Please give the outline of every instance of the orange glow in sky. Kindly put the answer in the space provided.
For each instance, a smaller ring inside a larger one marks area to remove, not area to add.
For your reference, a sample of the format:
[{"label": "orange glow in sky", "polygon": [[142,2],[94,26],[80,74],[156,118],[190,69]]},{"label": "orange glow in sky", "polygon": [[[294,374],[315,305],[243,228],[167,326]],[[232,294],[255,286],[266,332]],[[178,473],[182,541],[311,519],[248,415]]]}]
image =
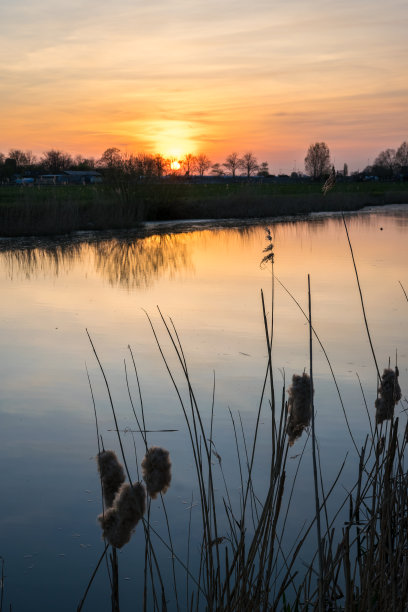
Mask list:
[{"label": "orange glow in sky", "polygon": [[9,148],[31,149],[36,155],[51,148],[98,157],[110,146],[127,153],[150,152],[179,158],[188,153],[206,153],[212,161],[222,162],[229,153],[252,151],[260,161],[268,161],[272,172],[301,170],[308,145],[317,141],[326,141],[338,168],[346,161],[351,169],[362,168],[384,148],[397,148],[408,136],[408,85],[406,74],[408,4],[399,0],[331,3],[326,0],[288,0],[284,4],[257,0],[251,3],[234,0],[198,2],[182,0],[141,3],[125,0],[113,9],[109,0],[89,0],[79,18],[77,1],[62,0],[56,4],[48,0],[21,0],[3,5],[0,32],[1,109],[0,116],[0,152],[7,154]]}]

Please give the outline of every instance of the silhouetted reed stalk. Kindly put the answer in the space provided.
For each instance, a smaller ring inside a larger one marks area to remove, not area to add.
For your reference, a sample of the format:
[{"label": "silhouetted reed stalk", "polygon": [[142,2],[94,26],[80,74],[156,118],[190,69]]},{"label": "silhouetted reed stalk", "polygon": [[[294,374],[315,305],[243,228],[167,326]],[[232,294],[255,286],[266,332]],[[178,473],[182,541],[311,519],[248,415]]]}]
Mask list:
[{"label": "silhouetted reed stalk", "polygon": [[[230,612],[280,610],[403,610],[408,597],[408,571],[406,562],[408,509],[408,483],[404,460],[408,435],[407,426],[402,437],[398,432],[399,419],[394,417],[394,408],[401,395],[398,383],[398,369],[387,368],[380,380],[376,408],[383,403],[387,411],[382,423],[378,418],[375,431],[369,416],[371,434],[359,450],[352,434],[332,366],[312,324],[310,277],[308,275],[308,315],[278,279],[308,321],[310,375],[293,375],[287,403],[284,373],[280,406],[275,400],[272,361],[273,326],[273,303],[270,326],[262,291],[262,312],[268,356],[252,440],[248,439],[240,413],[240,440],[233,412],[229,411],[237,458],[237,475],[241,486],[238,503],[231,494],[229,481],[214,439],[215,379],[213,384],[210,423],[207,431],[198,405],[181,339],[172,320],[167,321],[158,308],[160,320],[181,373],[181,383],[165,352],[152,318],[146,313],[157,345],[184,415],[196,471],[201,523],[198,569],[191,569],[192,502],[190,508],[187,538],[186,564],[176,551],[171,534],[169,517],[161,494],[168,541],[152,526],[150,498],[166,490],[170,480],[168,452],[148,446],[147,431],[140,384],[132,350],[131,354],[137,381],[142,417],[138,415],[132,396],[125,362],[126,384],[132,408],[146,451],[141,467],[149,494],[146,518],[142,517],[145,535],[145,552],[143,610],[148,610],[148,579],[152,585],[151,602],[154,610],[166,609],[166,592],[152,540],[154,536],[171,554],[176,608],[180,609],[175,562],[185,571],[186,609]],[[316,434],[313,387],[313,336],[317,339],[324,353],[334,380],[352,440],[358,454],[356,481],[330,516],[327,502],[338,484],[347,456],[330,486],[325,486]],[[315,507],[313,516],[304,518],[288,551],[286,547],[286,529],[300,464],[311,436]],[[261,415],[266,403],[272,423],[270,459],[262,493],[255,492],[254,473]],[[308,425],[310,416],[311,423],[288,494],[286,469],[289,447]],[[315,527],[317,535],[317,545],[302,574],[296,566],[300,553]],[[119,604],[116,555],[111,553],[113,604]],[[215,477],[222,479],[222,492],[215,487]],[[117,433],[120,441],[120,432],[109,392]],[[348,519],[338,527],[348,506]],[[365,315],[362,293],[358,282],[363,309]],[[272,246],[267,251],[268,257],[273,253]],[[367,412],[368,408],[360,382]],[[324,512],[325,524],[320,520]]]},{"label": "silhouetted reed stalk", "polygon": [[315,422],[314,401],[313,372],[313,344],[312,321],[311,299],[310,276],[308,274],[308,298],[309,320],[309,340],[310,366],[310,401],[312,432],[312,446],[313,468],[314,486],[316,513],[316,523],[318,543],[319,578],[319,611],[323,612],[323,561],[322,542],[320,518],[320,510],[318,484],[316,454],[316,441]]},{"label": "silhouetted reed stalk", "polygon": [[360,283],[359,278],[357,267],[351,242],[344,214],[342,212],[342,218],[346,233],[353,264],[357,283],[359,292],[362,310],[366,330],[372,354],[375,365],[377,371],[378,379],[381,380],[380,370],[379,369],[374,349],[368,324],[364,302],[363,295]]},{"label": "silhouetted reed stalk", "polygon": [[[331,362],[329,358],[326,350],[321,340],[314,327],[312,325],[312,331],[322,350],[329,367],[333,381],[335,385],[337,394],[341,405],[347,428],[351,439],[357,454],[360,454],[350,426],[346,411],[337,380]],[[278,283],[295,303],[307,321],[310,322],[307,314],[302,307],[299,302],[294,296],[281,281],[276,275],[275,278]]]},{"label": "silhouetted reed stalk", "polygon": [[399,283],[404,294],[407,301],[408,301],[408,295],[404,287],[401,282],[400,280]]},{"label": "silhouetted reed stalk", "polygon": [[[115,548],[124,546],[130,539],[133,530],[137,523],[142,519],[146,541],[146,549],[148,553],[150,573],[154,597],[156,598],[154,584],[152,560],[160,583],[161,591],[162,610],[166,609],[164,589],[164,585],[156,555],[151,542],[150,529],[164,542],[157,532],[151,528],[150,519],[146,522],[143,516],[145,512],[145,488],[140,482],[132,482],[126,460],[113,401],[105,372],[88,331],[86,330],[91,346],[104,379],[115,423],[115,430],[117,434],[125,467],[129,480],[129,484],[123,484],[123,470],[112,451],[100,451],[98,434],[98,464],[104,501],[102,514],[97,518],[102,526],[105,543],[105,549],[89,582],[78,609],[82,608],[88,592],[109,544],[113,547],[110,557],[112,576],[109,576],[111,584],[112,610],[119,611],[118,566]],[[147,478],[153,467],[155,472],[153,477],[154,493],[165,492],[170,482],[170,464],[167,451],[160,453],[160,463],[150,461],[144,470]],[[158,483],[158,474],[164,470],[165,476]],[[96,410],[94,405],[95,420],[98,433],[98,424]],[[174,556],[174,551],[171,543],[171,548],[165,544]],[[88,376],[93,402],[94,398],[91,384]],[[143,418],[144,423],[143,403],[141,402]],[[146,442],[146,434],[144,430],[144,438]],[[136,375],[137,371],[134,363]]]}]

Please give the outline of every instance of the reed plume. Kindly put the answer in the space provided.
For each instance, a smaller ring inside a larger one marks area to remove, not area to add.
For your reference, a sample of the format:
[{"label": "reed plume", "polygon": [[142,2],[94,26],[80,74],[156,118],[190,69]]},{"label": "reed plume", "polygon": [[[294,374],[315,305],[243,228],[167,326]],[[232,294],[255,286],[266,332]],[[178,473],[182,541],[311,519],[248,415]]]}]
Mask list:
[{"label": "reed plume", "polygon": [[164,494],[169,488],[171,480],[171,463],[168,451],[162,447],[149,447],[141,464],[143,476],[149,496],[154,499],[155,499],[160,492]]},{"label": "reed plume", "polygon": [[381,379],[381,383],[378,389],[378,393],[379,395],[375,402],[376,414],[376,420],[377,424],[381,424],[385,420],[391,419],[394,415],[394,410],[395,406],[402,397],[398,379],[399,374],[398,367],[396,367],[395,371],[391,369],[384,369]]},{"label": "reed plume", "polygon": [[271,261],[272,265],[274,262],[274,254],[273,250],[274,246],[272,242],[272,237],[271,232],[269,228],[265,228],[266,235],[265,237],[268,243],[266,247],[263,249],[263,253],[267,253],[266,254],[261,261],[261,268]]},{"label": "reed plume", "polygon": [[104,450],[97,455],[98,471],[99,471],[103,492],[104,500],[107,508],[111,507],[117,492],[125,480],[125,476],[123,468],[119,462],[115,453],[110,450]]},{"label": "reed plume", "polygon": [[144,486],[139,481],[132,484],[122,484],[114,499],[113,504],[109,509],[97,517],[103,531],[103,536],[113,547],[122,548],[130,539],[133,531],[145,512],[146,508],[146,492]]},{"label": "reed plume", "polygon": [[311,383],[309,375],[306,372],[301,375],[294,374],[292,378],[292,383],[288,390],[289,397],[288,400],[288,419],[286,429],[289,441],[289,445],[292,446],[296,440],[300,437],[305,428],[309,425],[311,417],[311,406],[310,399]]},{"label": "reed plume", "polygon": [[322,191],[325,196],[334,186],[336,182],[336,174],[334,166],[333,165],[329,176],[325,182],[322,188]]}]

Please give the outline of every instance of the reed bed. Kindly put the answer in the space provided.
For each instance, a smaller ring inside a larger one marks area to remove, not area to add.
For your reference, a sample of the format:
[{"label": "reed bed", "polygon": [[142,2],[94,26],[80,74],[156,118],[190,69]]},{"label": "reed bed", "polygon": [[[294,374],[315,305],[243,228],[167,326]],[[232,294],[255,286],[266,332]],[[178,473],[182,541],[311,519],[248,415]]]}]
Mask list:
[{"label": "reed bed", "polygon": [[[114,420],[121,456],[103,448],[95,410],[98,438],[98,465],[104,507],[99,518],[105,543],[103,551],[78,607],[78,611],[86,608],[86,598],[94,578],[109,550],[108,577],[110,581],[112,610],[120,611],[117,549],[129,544],[134,529],[143,529],[145,546],[144,567],[140,568],[144,586],[137,609],[207,611],[328,610],[369,611],[406,610],[408,598],[408,478],[405,461],[408,432],[404,411],[402,419],[394,414],[398,402],[405,404],[398,381],[398,367],[386,367],[380,376],[371,338],[361,290],[360,295],[366,328],[378,377],[378,395],[368,419],[369,434],[359,448],[349,428],[355,450],[355,481],[343,496],[337,494],[345,460],[332,482],[324,483],[314,418],[313,337],[318,337],[312,323],[312,295],[309,278],[309,312],[303,314],[308,319],[310,362],[302,365],[287,389],[285,378],[279,391],[273,376],[273,290],[271,316],[267,315],[263,293],[262,306],[267,354],[252,438],[245,431],[241,418],[230,413],[240,491],[238,497],[231,492],[214,436],[214,391],[209,425],[203,415],[193,386],[186,356],[176,326],[158,310],[161,332],[147,313],[154,338],[183,413],[196,475],[199,514],[199,561],[191,564],[191,510],[188,531],[188,552],[181,552],[173,537],[164,495],[171,495],[171,481],[183,476],[171,473],[170,453],[167,449],[148,445],[146,419],[136,363],[131,348],[130,357],[139,393],[138,402],[132,397],[126,366],[126,382],[136,422],[145,450],[144,460],[136,466],[139,480],[132,482],[109,384],[91,337],[90,342],[104,378]],[[293,492],[296,486],[297,469],[292,479],[288,480],[288,451],[295,444],[299,444],[301,463],[306,446],[312,444],[315,512],[301,525],[295,538],[287,533],[288,517],[293,509]],[[263,485],[260,490],[256,471],[260,421],[268,415],[270,450],[268,464],[263,464]],[[167,536],[153,526],[151,500],[161,496]],[[269,230],[263,263],[271,264],[274,281],[272,236]],[[167,572],[160,564],[159,547],[171,553],[171,572]],[[173,367],[160,335],[165,336],[178,366]],[[336,490],[336,509],[330,513],[328,501]],[[349,239],[358,284],[357,268]]]},{"label": "reed bed", "polygon": [[141,181],[122,180],[116,179],[99,185],[87,186],[0,186],[0,236],[56,235],[81,230],[127,229],[136,227],[145,221],[168,220],[273,217],[285,215],[299,215],[314,212],[331,212],[343,210],[357,210],[368,205],[407,203],[408,192],[404,183],[381,183],[375,186],[364,183],[350,183],[338,184],[325,196],[321,191],[321,184],[312,182],[274,183],[223,182],[219,184],[203,184],[183,180]]}]

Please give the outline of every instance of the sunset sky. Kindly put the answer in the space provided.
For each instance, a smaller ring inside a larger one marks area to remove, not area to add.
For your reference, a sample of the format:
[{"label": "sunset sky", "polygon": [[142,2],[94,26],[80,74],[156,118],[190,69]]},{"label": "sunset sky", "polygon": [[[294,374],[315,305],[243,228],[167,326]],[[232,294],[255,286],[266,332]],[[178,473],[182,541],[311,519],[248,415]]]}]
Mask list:
[{"label": "sunset sky", "polygon": [[0,24],[0,152],[7,153],[10,148],[30,149],[37,154],[52,148],[99,157],[107,147],[115,146],[128,153],[145,151],[177,156],[205,151],[212,161],[222,162],[231,151],[254,152],[260,161],[268,161],[271,172],[303,170],[306,150],[311,142],[326,141],[338,168],[347,162],[351,170],[362,169],[384,148],[397,148],[408,136],[408,3],[404,0],[391,0],[386,3],[375,0],[289,0],[278,2],[267,0],[216,0],[148,0],[122,0],[116,3],[106,0],[15,0],[11,3],[2,0]]}]

